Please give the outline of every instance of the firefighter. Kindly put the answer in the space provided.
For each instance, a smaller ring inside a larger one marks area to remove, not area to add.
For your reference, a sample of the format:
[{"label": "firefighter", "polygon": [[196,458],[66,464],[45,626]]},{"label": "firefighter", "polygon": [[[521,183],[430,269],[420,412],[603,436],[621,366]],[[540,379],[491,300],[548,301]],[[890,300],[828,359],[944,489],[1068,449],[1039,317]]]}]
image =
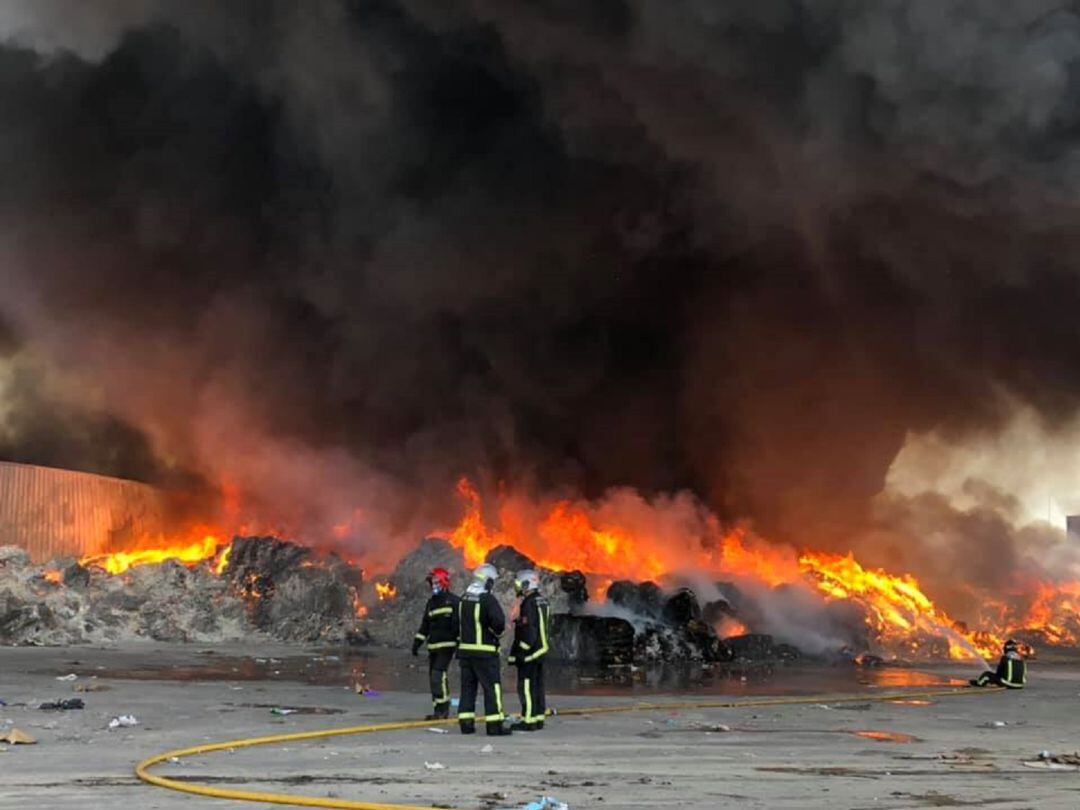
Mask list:
[{"label": "firefighter", "polygon": [[543,729],[546,712],[546,704],[544,680],[544,660],[549,650],[549,604],[540,592],[540,580],[536,570],[519,571],[515,578],[515,590],[521,598],[509,662],[517,665],[517,689],[522,711],[521,721],[513,726],[513,730],[536,731]]},{"label": "firefighter", "polygon": [[1026,663],[1019,651],[1019,644],[1014,640],[1010,639],[1003,645],[1003,653],[998,663],[996,671],[986,671],[977,678],[970,681],[971,686],[997,685],[1013,689],[1022,689],[1026,683]]},{"label": "firefighter", "polygon": [[460,599],[450,591],[450,572],[444,568],[438,567],[431,570],[425,579],[433,593],[426,604],[421,624],[413,640],[412,655],[417,656],[422,645],[426,644],[429,652],[429,678],[433,704],[433,712],[424,718],[428,720],[449,718],[450,701],[448,671],[457,647],[458,625],[458,604]]},{"label": "firefighter", "polygon": [[477,685],[483,689],[486,727],[486,734],[494,736],[510,734],[512,730],[505,726],[500,678],[499,639],[505,628],[505,614],[491,591],[498,571],[491,564],[483,564],[475,570],[473,580],[460,600],[458,608],[458,655],[461,668],[461,693],[458,716],[460,729],[463,734],[475,733]]}]

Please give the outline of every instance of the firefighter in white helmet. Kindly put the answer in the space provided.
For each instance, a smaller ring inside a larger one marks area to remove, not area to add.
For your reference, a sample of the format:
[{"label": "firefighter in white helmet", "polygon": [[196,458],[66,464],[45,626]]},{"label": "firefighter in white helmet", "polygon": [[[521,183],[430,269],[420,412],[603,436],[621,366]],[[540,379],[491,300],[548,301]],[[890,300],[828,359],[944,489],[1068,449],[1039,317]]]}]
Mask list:
[{"label": "firefighter in white helmet", "polygon": [[504,724],[505,716],[503,708],[500,678],[499,639],[505,628],[505,614],[491,591],[498,571],[491,564],[483,564],[475,570],[473,580],[458,604],[459,616],[458,656],[461,667],[461,693],[458,716],[460,729],[463,734],[475,733],[475,710],[478,687],[483,688],[486,729],[487,735],[503,735],[511,732]]},{"label": "firefighter in white helmet", "polygon": [[540,578],[536,571],[530,569],[518,572],[515,578],[515,590],[521,598],[509,660],[517,666],[517,691],[521,704],[522,720],[513,726],[513,730],[536,731],[543,729],[546,712],[546,703],[544,679],[544,659],[549,651],[549,604],[540,591]]}]

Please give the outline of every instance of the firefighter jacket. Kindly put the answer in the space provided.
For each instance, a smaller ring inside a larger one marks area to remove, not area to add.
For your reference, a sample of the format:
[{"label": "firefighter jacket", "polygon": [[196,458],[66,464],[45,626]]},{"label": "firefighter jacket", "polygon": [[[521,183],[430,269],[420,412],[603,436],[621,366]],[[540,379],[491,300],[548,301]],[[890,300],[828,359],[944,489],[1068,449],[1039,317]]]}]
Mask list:
[{"label": "firefighter jacket", "polygon": [[1000,658],[996,672],[997,679],[1002,685],[1011,688],[1022,688],[1026,683],[1026,663],[1022,656],[1015,652],[1010,651]]},{"label": "firefighter jacket", "polygon": [[480,582],[473,582],[462,597],[458,605],[458,658],[473,657],[498,656],[499,648],[499,637],[505,629],[505,615],[496,598]]},{"label": "firefighter jacket", "polygon": [[549,653],[549,605],[546,599],[534,590],[525,596],[521,602],[518,617],[515,621],[515,631],[509,659],[511,663],[529,663],[543,659]]},{"label": "firefighter jacket", "polygon": [[421,623],[414,639],[414,650],[426,643],[429,651],[433,652],[441,650],[452,649],[457,646],[458,630],[458,609],[459,597],[449,592],[441,592],[431,596],[426,605]]}]

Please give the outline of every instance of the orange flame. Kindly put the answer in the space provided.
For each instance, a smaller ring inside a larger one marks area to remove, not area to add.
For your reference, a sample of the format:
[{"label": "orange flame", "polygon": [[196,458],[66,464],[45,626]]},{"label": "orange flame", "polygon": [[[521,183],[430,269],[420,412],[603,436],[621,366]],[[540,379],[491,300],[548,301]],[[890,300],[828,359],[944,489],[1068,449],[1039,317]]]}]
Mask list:
[{"label": "orange flame", "polygon": [[392,583],[376,582],[375,587],[378,597],[380,601],[391,599],[397,596],[397,589]]},{"label": "orange flame", "polygon": [[133,567],[172,560],[188,565],[193,565],[215,557],[223,543],[219,536],[212,534],[205,534],[201,539],[193,541],[178,541],[161,545],[87,556],[79,561],[84,567],[99,567],[113,575],[122,573]]},{"label": "orange flame", "polygon": [[42,577],[47,581],[53,584],[59,585],[62,581],[62,572],[55,569],[49,569],[42,572]]},{"label": "orange flame", "polygon": [[[915,577],[862,566],[853,556],[810,551],[798,553],[790,547],[768,543],[744,528],[723,529],[714,516],[701,517],[692,529],[678,528],[674,537],[664,535],[671,527],[650,526],[647,521],[620,521],[619,516],[583,502],[556,501],[543,508],[500,494],[494,512],[494,527],[485,522],[483,499],[471,482],[463,478],[456,487],[465,509],[459,524],[443,535],[463,552],[467,567],[479,565],[496,545],[510,545],[542,566],[554,570],[579,570],[609,585],[612,578],[653,580],[682,571],[697,571],[720,577],[772,587],[797,585],[815,590],[825,601],[846,600],[860,605],[871,637],[884,649],[911,655],[946,655],[958,659],[997,656],[1008,627],[1037,627],[1049,641],[1075,643],[1080,626],[1080,583],[1040,586],[1027,614],[1019,616],[1006,605],[1000,605],[999,617],[988,628],[972,631],[936,606]],[[737,622],[731,631],[752,630]]]}]

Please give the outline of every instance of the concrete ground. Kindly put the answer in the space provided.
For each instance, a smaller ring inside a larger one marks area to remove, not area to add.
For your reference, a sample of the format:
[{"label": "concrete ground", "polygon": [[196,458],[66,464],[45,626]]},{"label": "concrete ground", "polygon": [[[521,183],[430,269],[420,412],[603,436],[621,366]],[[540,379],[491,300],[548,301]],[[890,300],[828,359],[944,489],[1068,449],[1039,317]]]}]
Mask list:
[{"label": "concrete ground", "polygon": [[[1025,692],[939,698],[932,702],[831,704],[826,696],[810,704],[723,710],[657,710],[638,713],[556,718],[543,733],[491,739],[413,730],[223,752],[158,768],[161,774],[235,788],[459,808],[515,808],[548,794],[576,808],[879,808],[969,807],[1080,808],[1080,772],[1031,769],[1021,764],[1045,750],[1060,754],[1080,749],[1080,668],[1034,664]],[[277,662],[299,651],[268,647],[220,650],[143,646],[121,650],[0,648],[1,735],[14,725],[39,739],[35,746],[0,746],[0,810],[128,808],[187,810],[267,806],[200,798],[143,785],[131,775],[134,762],[153,753],[210,741],[410,718],[427,711],[426,697],[416,691],[385,691],[363,698],[336,679],[316,676],[324,661],[310,651],[304,676]],[[400,672],[374,667],[373,684],[417,689],[423,670],[406,667]],[[559,696],[550,702],[562,707],[633,702],[647,697],[639,692],[622,697]],[[37,710],[40,701],[82,697],[87,709],[60,713]],[[139,727],[107,731],[108,720],[119,714],[135,714]],[[274,715],[275,705],[342,713]],[[80,675],[76,681],[55,680],[70,671]],[[181,667],[211,661],[200,671]],[[164,675],[188,680],[147,680]],[[946,674],[970,675],[956,666]],[[80,686],[108,691],[74,692]]]}]

